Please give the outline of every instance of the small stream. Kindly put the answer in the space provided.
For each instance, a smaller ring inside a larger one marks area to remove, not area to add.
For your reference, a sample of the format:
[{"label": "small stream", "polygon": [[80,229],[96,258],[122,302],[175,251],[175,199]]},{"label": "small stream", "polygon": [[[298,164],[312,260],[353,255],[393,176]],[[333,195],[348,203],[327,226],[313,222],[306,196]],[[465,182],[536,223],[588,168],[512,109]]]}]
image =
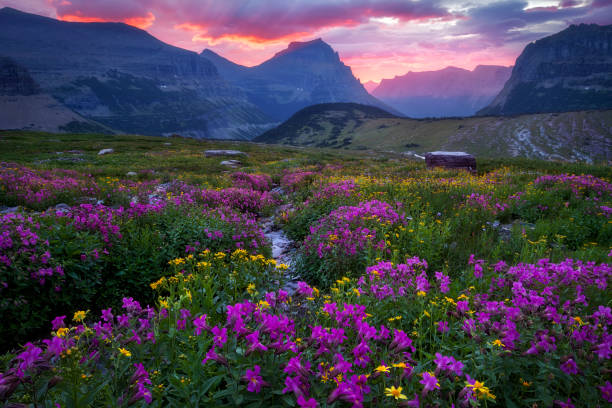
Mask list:
[{"label": "small stream", "polygon": [[282,289],[288,292],[291,297],[297,289],[297,282],[300,278],[295,272],[293,262],[296,250],[293,240],[287,237],[284,231],[276,226],[274,220],[278,214],[291,208],[291,204],[286,204],[278,207],[272,216],[261,219],[260,224],[265,236],[271,244],[272,250],[272,257],[276,262],[288,265],[289,267],[285,272],[285,283]]}]

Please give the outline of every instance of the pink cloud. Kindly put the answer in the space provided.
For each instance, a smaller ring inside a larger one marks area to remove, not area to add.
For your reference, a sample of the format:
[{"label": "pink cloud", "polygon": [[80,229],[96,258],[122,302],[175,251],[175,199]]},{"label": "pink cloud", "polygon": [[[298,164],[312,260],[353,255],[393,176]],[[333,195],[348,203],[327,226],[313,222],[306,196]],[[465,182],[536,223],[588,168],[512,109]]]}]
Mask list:
[{"label": "pink cloud", "polygon": [[450,65],[470,69],[479,64],[511,65],[527,43],[565,28],[568,24],[581,22],[605,24],[612,24],[612,0],[559,0],[556,6],[530,8],[527,0],[432,0],[267,0],[255,1],[233,0],[0,0],[0,6],[8,6],[69,21],[121,21],[147,30],[162,41],[198,52],[205,48],[210,48],[235,62],[249,66],[259,64],[284,48],[291,41],[303,41],[321,37],[339,52],[341,58],[363,81],[392,77],[409,71],[440,69]]}]

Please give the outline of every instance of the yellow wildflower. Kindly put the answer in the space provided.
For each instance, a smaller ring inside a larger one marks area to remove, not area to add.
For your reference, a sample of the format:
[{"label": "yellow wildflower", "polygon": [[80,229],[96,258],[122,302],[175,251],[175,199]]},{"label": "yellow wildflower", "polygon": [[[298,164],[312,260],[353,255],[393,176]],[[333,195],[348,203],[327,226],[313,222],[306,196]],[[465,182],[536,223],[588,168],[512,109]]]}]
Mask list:
[{"label": "yellow wildflower", "polygon": [[86,316],[87,312],[85,311],[78,311],[74,313],[73,320],[76,322],[80,322],[84,320]]},{"label": "yellow wildflower", "polygon": [[118,349],[120,353],[120,354],[126,357],[131,357],[131,355],[132,355],[130,351],[124,348],[120,348]]},{"label": "yellow wildflower", "polygon": [[64,328],[59,328],[56,332],[56,336],[62,338],[60,337],[64,337],[68,332],[69,334],[70,329],[63,327]]},{"label": "yellow wildflower", "polygon": [[402,394],[402,387],[398,387],[392,386],[389,388],[385,388],[385,395],[390,397],[394,397],[396,400],[401,399],[407,399],[406,395]]},{"label": "yellow wildflower", "polygon": [[501,341],[500,339],[497,339],[492,342],[492,345],[500,347],[505,347],[505,346]]},{"label": "yellow wildflower", "polygon": [[378,365],[380,366],[376,367],[374,371],[380,373],[389,373],[389,367],[384,365]]}]

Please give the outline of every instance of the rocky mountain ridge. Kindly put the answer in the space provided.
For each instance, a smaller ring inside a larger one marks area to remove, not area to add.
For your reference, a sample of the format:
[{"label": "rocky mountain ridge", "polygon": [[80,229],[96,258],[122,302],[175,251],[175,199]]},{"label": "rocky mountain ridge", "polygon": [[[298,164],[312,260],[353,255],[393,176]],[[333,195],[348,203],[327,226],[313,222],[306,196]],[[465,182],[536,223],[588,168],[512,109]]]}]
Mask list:
[{"label": "rocky mountain ridge", "polygon": [[480,111],[480,115],[513,115],[525,113],[550,112],[558,112],[591,109],[612,109],[612,25],[602,26],[591,24],[581,24],[571,26],[560,32],[528,44],[517,59],[510,78],[490,105]]}]

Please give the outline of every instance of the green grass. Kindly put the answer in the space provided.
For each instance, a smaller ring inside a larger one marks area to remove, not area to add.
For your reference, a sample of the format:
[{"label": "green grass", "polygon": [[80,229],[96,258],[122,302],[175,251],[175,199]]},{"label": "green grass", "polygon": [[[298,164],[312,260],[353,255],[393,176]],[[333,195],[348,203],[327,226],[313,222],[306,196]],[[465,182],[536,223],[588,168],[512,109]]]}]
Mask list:
[{"label": "green grass", "polygon": [[343,104],[326,104],[325,110],[309,108],[299,112],[282,125],[265,133],[257,139],[265,142],[306,146],[332,147],[338,149],[390,151],[400,152],[409,150],[420,153],[436,150],[461,150],[483,157],[501,158],[514,156],[536,158],[549,158],[557,160],[602,162],[612,159],[612,111],[592,111],[523,115],[514,117],[479,117],[432,119],[414,119],[379,116],[373,116],[353,106],[347,107]]}]

